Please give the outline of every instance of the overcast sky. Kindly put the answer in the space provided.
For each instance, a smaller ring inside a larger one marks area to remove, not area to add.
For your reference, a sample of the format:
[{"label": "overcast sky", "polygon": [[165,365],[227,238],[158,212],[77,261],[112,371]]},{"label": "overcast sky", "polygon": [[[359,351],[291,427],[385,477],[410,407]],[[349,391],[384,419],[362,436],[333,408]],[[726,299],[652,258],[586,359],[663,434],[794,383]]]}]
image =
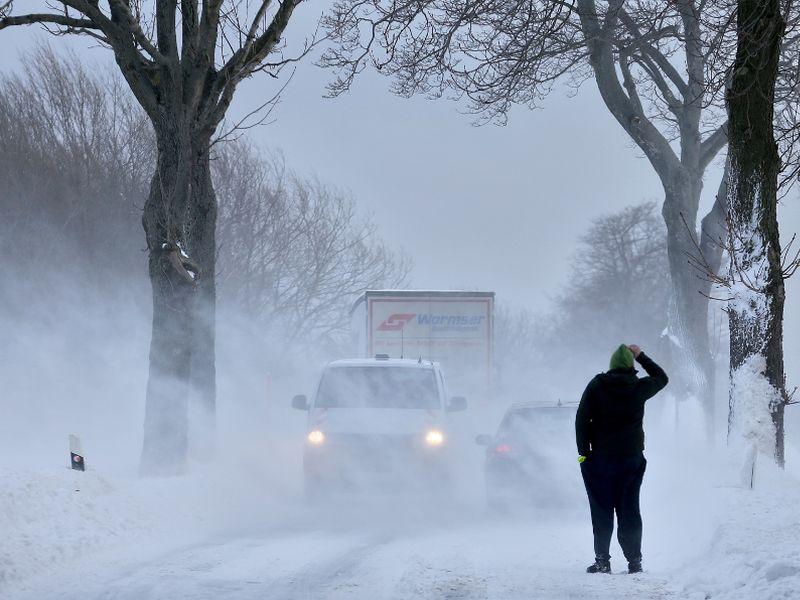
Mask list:
[{"label": "overcast sky", "polygon": [[[472,117],[461,113],[465,107],[445,100],[401,99],[388,93],[389,80],[373,73],[364,73],[350,93],[335,100],[323,98],[325,85],[332,75],[308,62],[300,65],[273,116],[276,122],[251,131],[258,144],[267,149],[280,149],[293,169],[313,175],[353,193],[363,211],[372,212],[384,238],[392,245],[403,246],[414,259],[413,283],[420,288],[476,288],[496,291],[499,299],[538,310],[547,308],[549,299],[565,281],[567,267],[577,238],[595,216],[643,201],[662,199],[661,185],[648,164],[603,106],[592,80],[587,82],[576,97],[569,97],[567,88],[556,89],[541,110],[516,109],[506,126],[472,126]],[[278,83],[263,75],[246,82],[234,103],[233,116],[244,114],[275,93]],[[35,29],[0,32],[0,67],[18,68],[18,52],[43,35]],[[785,233],[800,230],[800,204],[795,193],[780,210]],[[300,18],[289,27],[288,37],[309,34],[320,9],[300,5]],[[81,58],[110,64],[105,49],[85,49],[87,42],[77,42]],[[719,164],[707,176],[705,195],[707,204],[718,186]],[[794,281],[790,290],[795,298],[800,292],[800,282]],[[65,38],[52,39],[54,45],[65,44]]]}]

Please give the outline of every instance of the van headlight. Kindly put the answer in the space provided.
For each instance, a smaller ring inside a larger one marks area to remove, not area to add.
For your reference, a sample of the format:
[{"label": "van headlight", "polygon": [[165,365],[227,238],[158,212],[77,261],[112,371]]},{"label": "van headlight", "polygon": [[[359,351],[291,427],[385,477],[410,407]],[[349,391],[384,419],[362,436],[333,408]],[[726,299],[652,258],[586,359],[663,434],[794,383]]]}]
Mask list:
[{"label": "van headlight", "polygon": [[444,442],[444,436],[442,432],[438,430],[430,430],[426,433],[425,440],[427,445],[432,447],[441,446]]},{"label": "van headlight", "polygon": [[319,430],[313,430],[307,434],[307,438],[308,442],[313,445],[321,445],[325,440],[325,436],[323,432]]}]

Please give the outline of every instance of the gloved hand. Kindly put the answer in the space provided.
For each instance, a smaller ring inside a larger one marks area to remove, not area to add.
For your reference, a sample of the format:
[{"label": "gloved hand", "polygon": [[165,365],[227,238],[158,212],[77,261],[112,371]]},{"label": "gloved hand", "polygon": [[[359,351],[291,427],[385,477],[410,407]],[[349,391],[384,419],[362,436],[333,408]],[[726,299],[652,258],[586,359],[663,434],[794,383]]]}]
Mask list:
[{"label": "gloved hand", "polygon": [[578,463],[582,464],[583,463],[586,461],[587,457],[588,456],[580,455],[578,457]]}]

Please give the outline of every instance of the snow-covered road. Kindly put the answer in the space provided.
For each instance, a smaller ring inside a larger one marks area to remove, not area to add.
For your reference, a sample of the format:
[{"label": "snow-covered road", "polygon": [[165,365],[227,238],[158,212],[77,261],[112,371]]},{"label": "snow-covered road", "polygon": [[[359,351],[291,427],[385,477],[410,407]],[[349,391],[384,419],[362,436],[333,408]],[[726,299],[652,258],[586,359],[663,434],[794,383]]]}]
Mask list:
[{"label": "snow-covered road", "polygon": [[666,575],[655,568],[641,575],[623,575],[625,565],[620,557],[613,566],[621,573],[609,576],[582,573],[590,557],[591,534],[587,515],[582,512],[534,512],[512,518],[493,517],[478,511],[435,517],[420,510],[398,512],[381,506],[381,514],[349,506],[344,517],[334,509],[296,514],[281,525],[265,525],[262,531],[241,531],[235,534],[216,535],[195,544],[154,552],[131,546],[122,552],[95,557],[30,580],[23,587],[7,590],[9,600],[74,600],[221,599],[274,600],[337,599],[379,600],[432,599],[438,600],[517,599],[678,599],[666,589]]}]

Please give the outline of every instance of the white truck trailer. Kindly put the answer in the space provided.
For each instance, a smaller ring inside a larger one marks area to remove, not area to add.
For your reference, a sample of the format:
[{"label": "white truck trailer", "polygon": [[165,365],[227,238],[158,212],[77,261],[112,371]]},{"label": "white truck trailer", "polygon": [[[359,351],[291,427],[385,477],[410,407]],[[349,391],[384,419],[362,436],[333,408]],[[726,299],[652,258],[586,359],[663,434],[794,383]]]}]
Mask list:
[{"label": "white truck trailer", "polygon": [[351,312],[353,337],[357,356],[371,358],[377,355],[386,355],[391,358],[421,359],[440,362],[448,377],[452,394],[468,396],[477,401],[489,399],[493,367],[493,328],[494,292],[377,290],[365,292],[355,303]]}]

